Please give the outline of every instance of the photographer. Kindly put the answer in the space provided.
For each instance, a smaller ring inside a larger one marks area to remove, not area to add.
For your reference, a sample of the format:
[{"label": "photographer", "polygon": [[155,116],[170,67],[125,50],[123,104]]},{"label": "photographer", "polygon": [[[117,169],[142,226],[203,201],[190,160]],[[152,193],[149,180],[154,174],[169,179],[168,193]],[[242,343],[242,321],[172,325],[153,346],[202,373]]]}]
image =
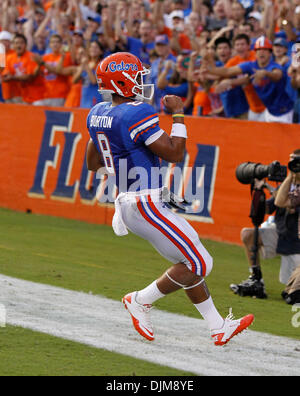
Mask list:
[{"label": "photographer", "polygon": [[[289,284],[297,267],[300,267],[300,231],[299,217],[300,201],[300,149],[291,154],[289,164],[290,172],[277,191],[273,192],[273,197],[266,201],[266,213],[269,214],[275,213],[274,223],[269,221],[263,223],[258,232],[258,241],[257,248],[260,250],[255,259],[253,253],[255,246],[255,229],[244,228],[241,233],[241,238],[246,250],[247,256],[250,266],[251,274],[249,278],[239,284],[234,284],[230,285],[231,290],[236,294],[243,296],[250,296],[260,298],[267,298],[265,290],[260,264],[259,253],[263,259],[273,258],[277,255],[281,255],[281,267],[279,277],[280,282],[286,285]],[[262,189],[266,186],[263,181],[256,181],[255,187],[257,190]],[[287,292],[283,292],[283,297],[286,297]]]},{"label": "photographer", "polygon": [[[300,275],[299,271],[300,265],[300,185],[300,149],[293,152],[290,156],[289,168],[290,172],[280,187],[276,196],[275,203],[276,206],[285,210],[286,212],[285,225],[285,229],[282,230],[278,229],[279,237],[277,251],[285,259],[286,265],[282,270],[288,278],[285,284],[300,283]],[[293,303],[300,302],[300,290],[295,290],[294,294],[297,300],[291,301],[288,297],[290,291],[288,287],[282,294],[288,303]]]}]

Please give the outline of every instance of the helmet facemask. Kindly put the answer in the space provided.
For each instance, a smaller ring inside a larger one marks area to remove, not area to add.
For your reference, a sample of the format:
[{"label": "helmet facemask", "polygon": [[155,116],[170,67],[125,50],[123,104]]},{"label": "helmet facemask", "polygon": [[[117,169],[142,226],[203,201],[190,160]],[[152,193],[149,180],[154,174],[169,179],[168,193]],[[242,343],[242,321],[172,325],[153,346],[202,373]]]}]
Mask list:
[{"label": "helmet facemask", "polygon": [[[150,73],[150,70],[143,68],[143,70],[136,73],[135,78],[133,78],[130,74],[125,71],[122,72],[123,76],[127,79],[131,81],[134,85],[131,90],[132,94],[136,99],[145,100],[151,100],[154,94],[154,84],[143,84],[143,78]],[[117,94],[123,97],[129,97],[123,93],[122,88],[118,86],[117,82],[113,80],[109,80],[114,89],[102,88],[98,90],[100,94],[103,93]],[[97,78],[97,82],[100,88],[102,83],[101,78]]]},{"label": "helmet facemask", "polygon": [[150,100],[153,98],[154,92],[154,84],[144,84],[144,76],[150,74],[150,70],[144,67],[142,71],[138,71],[135,78],[134,83],[135,81],[135,85],[132,90],[133,94],[137,96],[135,97],[138,99]]}]

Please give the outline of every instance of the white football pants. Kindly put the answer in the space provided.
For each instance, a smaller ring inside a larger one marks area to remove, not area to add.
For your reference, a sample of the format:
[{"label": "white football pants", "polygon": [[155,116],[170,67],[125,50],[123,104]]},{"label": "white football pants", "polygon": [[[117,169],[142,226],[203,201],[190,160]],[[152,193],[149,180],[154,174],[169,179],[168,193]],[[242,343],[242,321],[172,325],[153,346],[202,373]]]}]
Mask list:
[{"label": "white football pants", "polygon": [[204,247],[200,241],[198,235],[191,225],[182,217],[172,212],[160,199],[155,199],[154,195],[138,195],[130,193],[125,193],[118,200],[119,211],[123,222],[128,229],[133,233],[149,241],[162,256],[173,263],[183,263],[195,274],[205,277],[211,272],[213,265],[213,259]]}]

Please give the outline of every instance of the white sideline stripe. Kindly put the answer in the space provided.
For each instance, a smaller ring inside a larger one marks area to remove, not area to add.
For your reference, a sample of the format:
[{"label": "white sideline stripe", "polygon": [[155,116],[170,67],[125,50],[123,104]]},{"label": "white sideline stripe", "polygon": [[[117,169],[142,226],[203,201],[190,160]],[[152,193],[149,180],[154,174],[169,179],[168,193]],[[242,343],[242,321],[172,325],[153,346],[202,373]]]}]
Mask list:
[{"label": "white sideline stripe", "polygon": [[275,376],[300,375],[300,370],[299,366],[300,354],[295,348],[299,348],[299,341],[287,338],[252,331],[248,331],[233,339],[227,346],[219,348],[213,345],[205,322],[202,320],[156,310],[151,311],[155,329],[156,340],[152,342],[145,341],[133,328],[129,314],[120,302],[102,297],[22,280],[6,276],[0,274],[0,303],[6,307],[7,313],[7,323],[15,326],[19,326],[73,341],[167,366],[201,375],[226,376],[248,376],[252,375]]}]

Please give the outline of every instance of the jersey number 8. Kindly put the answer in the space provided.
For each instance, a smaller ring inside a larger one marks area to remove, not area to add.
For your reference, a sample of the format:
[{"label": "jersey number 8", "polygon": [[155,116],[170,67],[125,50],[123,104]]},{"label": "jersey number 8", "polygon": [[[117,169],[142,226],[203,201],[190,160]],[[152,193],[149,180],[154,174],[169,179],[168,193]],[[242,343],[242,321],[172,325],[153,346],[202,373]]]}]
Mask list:
[{"label": "jersey number 8", "polygon": [[110,147],[109,142],[106,136],[103,132],[98,132],[97,135],[98,140],[100,149],[102,153],[103,158],[107,172],[111,175],[115,175],[115,170],[114,165],[113,158]]}]

